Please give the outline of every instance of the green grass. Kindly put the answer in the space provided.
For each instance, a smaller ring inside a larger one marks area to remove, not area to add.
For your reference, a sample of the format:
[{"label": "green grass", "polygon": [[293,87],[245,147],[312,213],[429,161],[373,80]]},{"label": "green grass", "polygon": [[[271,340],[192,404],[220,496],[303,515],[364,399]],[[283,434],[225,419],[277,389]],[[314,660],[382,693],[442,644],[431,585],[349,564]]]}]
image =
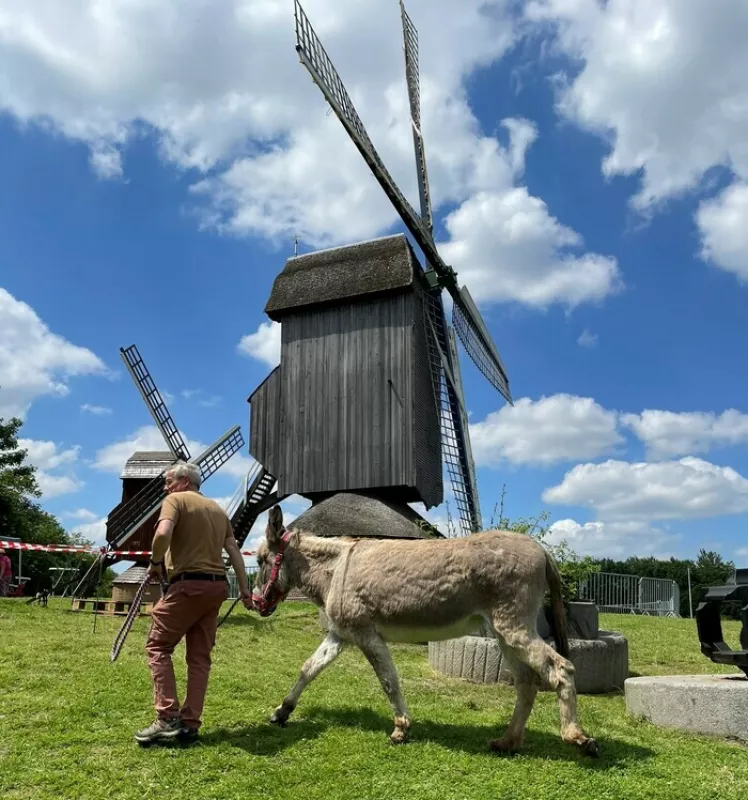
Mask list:
[{"label": "green grass", "polygon": [[[153,720],[151,688],[143,647],[148,620],[138,619],[116,664],[109,664],[109,650],[122,619],[99,616],[95,634],[91,614],[69,612],[69,601],[52,601],[46,610],[7,599],[0,602],[0,796],[3,800],[187,798],[328,800],[357,798],[418,799],[503,798],[678,799],[745,796],[748,785],[748,749],[736,743],[660,729],[626,715],[623,695],[579,697],[582,724],[601,744],[601,758],[591,761],[560,741],[555,696],[541,692],[529,722],[525,747],[518,756],[490,755],[485,744],[507,724],[515,698],[511,687],[469,684],[437,674],[427,663],[425,646],[392,646],[413,719],[412,742],[393,748],[387,740],[393,725],[388,704],[369,665],[358,651],[348,650],[308,688],[286,730],[269,725],[266,719],[295,679],[301,664],[321,639],[315,608],[306,604],[286,604],[268,621],[238,610],[219,631],[205,713],[202,744],[189,748],[157,746],[141,750],[132,739],[134,730]],[[629,639],[631,672],[641,674],[723,672],[700,654],[693,621],[602,615],[601,628],[623,632]],[[184,686],[183,648],[174,655],[180,686]],[[729,639],[737,640],[738,624],[726,624]]]}]

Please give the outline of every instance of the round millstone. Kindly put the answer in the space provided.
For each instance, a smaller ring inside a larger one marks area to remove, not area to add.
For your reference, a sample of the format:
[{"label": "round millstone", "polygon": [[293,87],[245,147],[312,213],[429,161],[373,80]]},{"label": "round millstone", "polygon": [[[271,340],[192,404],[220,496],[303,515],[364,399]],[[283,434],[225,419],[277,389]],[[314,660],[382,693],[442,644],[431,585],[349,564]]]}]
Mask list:
[{"label": "round millstone", "polygon": [[696,733],[736,738],[748,742],[748,678],[741,675],[683,675],[673,676],[636,677],[627,679],[624,686],[627,712],[632,716],[644,719],[660,727],[680,729]]},{"label": "round millstone", "polygon": [[[595,694],[621,691],[628,676],[628,643],[624,636],[616,632],[600,631],[597,640],[573,639],[569,640],[570,658],[575,667],[575,680],[577,692],[581,694]],[[465,636],[459,638],[433,642],[428,644],[428,660],[432,667],[441,673],[475,682],[490,683],[499,681],[511,683],[512,677],[502,658],[500,647],[495,639],[477,636]],[[550,690],[549,686],[542,685],[542,690]]]}]

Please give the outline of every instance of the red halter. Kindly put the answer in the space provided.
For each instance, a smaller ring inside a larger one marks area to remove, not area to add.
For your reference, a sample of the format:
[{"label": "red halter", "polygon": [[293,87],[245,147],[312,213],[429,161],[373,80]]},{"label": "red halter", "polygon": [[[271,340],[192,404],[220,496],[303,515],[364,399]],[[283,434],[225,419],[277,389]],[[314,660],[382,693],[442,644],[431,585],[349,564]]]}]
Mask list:
[{"label": "red halter", "polygon": [[290,532],[286,531],[283,535],[274,561],[270,577],[259,596],[253,595],[252,602],[253,608],[263,617],[269,616],[276,609],[277,605],[285,599],[286,594],[279,592],[275,586],[283,559],[285,547],[291,536]]}]

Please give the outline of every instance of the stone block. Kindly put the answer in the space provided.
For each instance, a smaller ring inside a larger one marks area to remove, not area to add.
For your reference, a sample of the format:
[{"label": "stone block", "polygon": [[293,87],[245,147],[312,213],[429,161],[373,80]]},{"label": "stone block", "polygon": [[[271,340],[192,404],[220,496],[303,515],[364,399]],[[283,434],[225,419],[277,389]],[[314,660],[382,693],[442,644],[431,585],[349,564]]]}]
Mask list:
[{"label": "stone block", "polygon": [[645,719],[658,726],[683,730],[695,733],[735,738],[748,743],[748,679],[742,675],[721,674],[717,675],[692,675],[639,677],[626,679],[624,686],[627,712],[632,716]]},{"label": "stone block", "polygon": [[[628,642],[620,633],[601,631],[598,640],[570,639],[570,659],[575,667],[577,692],[581,694],[595,694],[622,691],[628,675]],[[460,638],[428,643],[428,660],[432,667],[441,673],[475,682],[487,683],[504,682],[511,683],[511,673],[503,662],[500,646],[495,639],[475,636],[465,636]],[[548,691],[551,687],[543,685],[540,690]]]}]

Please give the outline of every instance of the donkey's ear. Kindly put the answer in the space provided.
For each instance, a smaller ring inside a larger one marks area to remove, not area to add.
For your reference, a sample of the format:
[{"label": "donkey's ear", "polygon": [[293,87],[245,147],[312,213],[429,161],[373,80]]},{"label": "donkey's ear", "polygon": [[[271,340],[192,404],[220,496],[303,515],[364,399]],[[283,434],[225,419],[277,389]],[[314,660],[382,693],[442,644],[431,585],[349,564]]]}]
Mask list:
[{"label": "donkey's ear", "polygon": [[281,541],[283,533],[283,514],[280,506],[276,505],[271,508],[268,515],[268,520],[266,530],[266,539],[269,546],[274,547],[278,545]]}]

